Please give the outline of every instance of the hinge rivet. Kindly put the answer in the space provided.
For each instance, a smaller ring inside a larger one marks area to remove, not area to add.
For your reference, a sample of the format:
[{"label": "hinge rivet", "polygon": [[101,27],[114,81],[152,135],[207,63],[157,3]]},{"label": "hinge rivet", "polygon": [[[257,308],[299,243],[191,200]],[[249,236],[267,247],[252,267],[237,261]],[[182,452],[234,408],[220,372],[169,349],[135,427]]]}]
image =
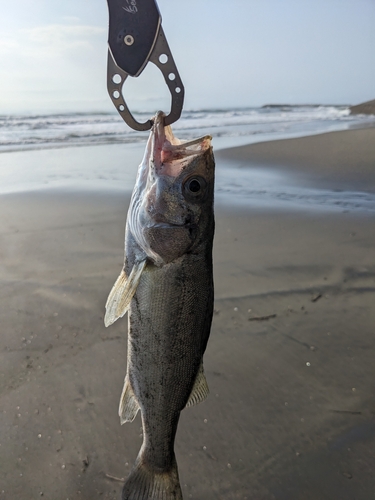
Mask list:
[{"label": "hinge rivet", "polygon": [[124,38],[124,43],[128,46],[129,46],[133,45],[134,41],[134,40],[133,36],[129,35],[126,35]]}]

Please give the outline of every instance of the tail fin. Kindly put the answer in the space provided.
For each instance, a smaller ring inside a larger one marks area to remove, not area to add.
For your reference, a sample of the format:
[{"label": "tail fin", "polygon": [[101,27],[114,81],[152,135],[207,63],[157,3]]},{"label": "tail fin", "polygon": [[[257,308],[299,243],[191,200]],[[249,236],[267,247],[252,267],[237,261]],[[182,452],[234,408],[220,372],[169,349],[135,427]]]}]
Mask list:
[{"label": "tail fin", "polygon": [[168,471],[162,472],[158,472],[138,461],[129,476],[123,488],[122,495],[122,500],[183,500],[179,480],[176,460],[174,458],[172,468]]}]

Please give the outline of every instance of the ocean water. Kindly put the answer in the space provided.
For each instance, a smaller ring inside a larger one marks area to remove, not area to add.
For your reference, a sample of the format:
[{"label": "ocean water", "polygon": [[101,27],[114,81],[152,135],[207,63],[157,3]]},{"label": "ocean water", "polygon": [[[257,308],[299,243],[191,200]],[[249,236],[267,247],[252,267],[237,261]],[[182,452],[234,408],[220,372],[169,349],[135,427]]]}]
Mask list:
[{"label": "ocean water", "polygon": [[[134,184],[137,167],[142,158],[148,132],[135,132],[126,125],[116,112],[107,114],[99,113],[15,116],[0,116],[0,194],[52,188],[65,189],[114,190],[131,191]],[[178,138],[189,139],[211,133],[215,150],[250,143],[374,125],[374,117],[362,116],[351,116],[347,106],[280,106],[244,109],[185,111],[179,121],[172,126]],[[348,191],[341,192],[318,189],[314,190],[292,184],[286,174],[252,168],[239,171],[228,163],[219,163],[217,167],[216,198],[219,203],[249,205],[253,207],[337,211],[358,211],[375,212],[375,195]],[[145,121],[151,116],[145,113],[136,115],[138,120]]]},{"label": "ocean water", "polygon": [[[276,138],[317,133],[332,130],[340,130],[370,122],[371,118],[364,116],[350,116],[348,107],[342,106],[267,106],[269,107],[226,110],[210,110],[184,111],[179,121],[172,125],[177,136],[183,139],[190,139],[202,135],[210,134],[216,139],[218,144],[223,147]],[[111,113],[79,113],[73,114],[13,116],[0,115],[0,152],[34,149],[38,149],[106,144],[118,144],[144,142],[149,133],[132,131],[115,111]],[[145,121],[150,118],[150,113],[134,114],[139,121]]]}]

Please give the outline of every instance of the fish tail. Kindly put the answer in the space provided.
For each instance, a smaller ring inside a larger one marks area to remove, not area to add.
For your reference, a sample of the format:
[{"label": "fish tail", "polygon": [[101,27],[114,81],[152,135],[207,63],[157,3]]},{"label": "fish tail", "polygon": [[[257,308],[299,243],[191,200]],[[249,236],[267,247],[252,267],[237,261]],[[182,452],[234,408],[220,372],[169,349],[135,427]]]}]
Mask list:
[{"label": "fish tail", "polygon": [[136,464],[125,483],[122,493],[122,500],[183,500],[182,494],[179,481],[176,459],[173,458],[172,466],[168,471],[158,472],[138,460]]}]

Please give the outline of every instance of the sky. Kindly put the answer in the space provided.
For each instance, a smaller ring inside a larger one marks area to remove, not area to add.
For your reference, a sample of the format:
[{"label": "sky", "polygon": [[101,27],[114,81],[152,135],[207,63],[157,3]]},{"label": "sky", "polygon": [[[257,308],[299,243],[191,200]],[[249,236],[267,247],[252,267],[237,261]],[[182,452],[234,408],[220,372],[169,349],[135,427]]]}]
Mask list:
[{"label": "sky", "polygon": [[[185,109],[227,108],[256,106],[272,103],[355,104],[375,98],[375,0],[159,0],[158,4],[162,15],[164,31],[185,87]],[[0,21],[0,114],[110,111],[114,109],[106,90],[107,36],[108,14],[106,0],[19,0],[15,2],[0,0],[2,5]],[[150,63],[139,78],[128,79],[124,87],[124,96],[132,110],[169,110],[169,93],[159,70]]]}]

